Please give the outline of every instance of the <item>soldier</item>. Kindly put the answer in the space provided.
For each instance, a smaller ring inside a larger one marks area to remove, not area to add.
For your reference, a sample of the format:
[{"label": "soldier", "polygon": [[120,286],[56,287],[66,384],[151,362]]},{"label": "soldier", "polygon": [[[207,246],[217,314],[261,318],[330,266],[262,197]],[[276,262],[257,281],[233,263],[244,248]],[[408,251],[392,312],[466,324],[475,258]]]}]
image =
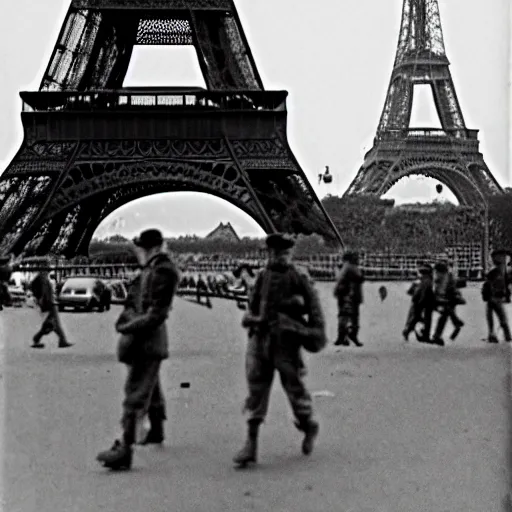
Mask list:
[{"label": "soldier", "polygon": [[482,297],[486,305],[486,316],[488,328],[488,343],[498,343],[498,339],[494,330],[494,315],[496,315],[504,333],[505,341],[510,342],[512,338],[504,304],[510,302],[510,282],[507,273],[506,265],[507,251],[501,250],[496,250],[491,253],[492,261],[494,266],[487,275],[482,290]]},{"label": "soldier", "polygon": [[417,324],[421,322],[424,326],[423,331],[420,336],[417,333],[418,341],[429,341],[432,318],[432,314],[435,306],[435,298],[433,288],[433,270],[431,265],[425,263],[419,266],[418,271],[420,277],[410,288],[407,293],[411,295],[412,301],[405,327],[402,333],[405,341],[407,342],[409,334],[414,331]]},{"label": "soldier", "polygon": [[179,272],[166,253],[162,251],[163,239],[161,232],[155,229],[150,229],[143,232],[134,241],[134,250],[143,270],[133,281],[122,313],[116,322],[116,330],[122,334],[118,347],[118,359],[128,366],[122,422],[123,432],[122,440],[116,440],[112,448],[99,454],[96,459],[106,467],[114,470],[131,468],[133,448],[136,438],[137,424],[148,414],[151,427],[142,444],[158,444],[163,442],[164,438],[163,424],[166,418],[165,401],[159,381],[159,373],[162,361],[169,357],[166,321],[179,281]]},{"label": "soldier", "polygon": [[[299,271],[291,262],[293,240],[286,235],[276,233],[268,236],[266,242],[269,252],[268,264],[258,276],[250,296],[249,309],[241,323],[248,331],[249,336],[246,357],[246,372],[249,394],[245,404],[245,411],[249,413],[247,439],[245,445],[233,460],[242,467],[251,462],[256,462],[258,430],[267,413],[270,393],[275,369],[279,372],[282,384],[290,402],[296,420],[295,426],[304,433],[302,452],[307,455],[312,452],[314,441],[319,431],[319,425],[313,418],[312,399],[302,379],[305,368],[301,352],[301,346],[311,352],[317,352],[325,346],[325,323],[319,299],[308,275]],[[304,321],[304,315],[308,315],[308,321]]]},{"label": "soldier", "polygon": [[453,341],[464,324],[455,313],[455,309],[458,304],[464,303],[460,294],[457,288],[457,284],[453,274],[449,271],[448,266],[445,262],[437,262],[434,267],[435,272],[434,281],[434,291],[436,303],[436,307],[440,314],[431,343],[444,347],[444,341],[442,337],[447,320],[450,318],[455,327],[454,333],[450,336]]},{"label": "soldier", "polygon": [[363,301],[362,286],[364,278],[359,267],[359,255],[355,252],[346,252],[343,256],[343,264],[338,281],[333,291],[338,303],[338,337],[334,344],[337,345],[349,346],[351,341],[358,347],[364,346],[358,339],[360,311],[360,306]]},{"label": "soldier", "polygon": [[[55,331],[59,341],[57,347],[62,348],[70,347],[74,344],[69,343],[63,330],[58,309],[56,296],[54,282],[49,279],[47,268],[45,268],[38,273],[30,285],[31,291],[41,312],[47,315],[43,322],[39,331],[34,335],[32,348],[44,348],[45,345],[41,342],[42,337]],[[50,260],[43,262],[46,267],[50,267]]]}]

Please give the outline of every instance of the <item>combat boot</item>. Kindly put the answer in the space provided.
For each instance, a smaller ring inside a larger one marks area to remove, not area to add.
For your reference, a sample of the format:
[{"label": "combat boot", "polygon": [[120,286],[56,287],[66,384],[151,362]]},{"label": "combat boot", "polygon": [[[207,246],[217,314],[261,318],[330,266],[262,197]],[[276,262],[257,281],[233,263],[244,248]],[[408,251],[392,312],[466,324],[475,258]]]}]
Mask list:
[{"label": "combat boot", "polygon": [[304,455],[308,455],[312,453],[315,439],[318,435],[319,431],[319,424],[310,417],[304,417],[299,419],[295,422],[295,426],[301,431],[305,433],[302,445],[302,452]]},{"label": "combat boot", "polygon": [[114,470],[121,470],[123,469],[130,470],[132,463],[133,449],[129,445],[122,443],[118,439],[110,449],[99,453],[96,459],[102,463],[104,467]]},{"label": "combat boot", "polygon": [[250,462],[255,463],[257,462],[257,443],[259,427],[262,422],[259,420],[248,420],[248,434],[246,442],[243,448],[237,453],[233,459],[233,462],[242,468],[246,467]]}]

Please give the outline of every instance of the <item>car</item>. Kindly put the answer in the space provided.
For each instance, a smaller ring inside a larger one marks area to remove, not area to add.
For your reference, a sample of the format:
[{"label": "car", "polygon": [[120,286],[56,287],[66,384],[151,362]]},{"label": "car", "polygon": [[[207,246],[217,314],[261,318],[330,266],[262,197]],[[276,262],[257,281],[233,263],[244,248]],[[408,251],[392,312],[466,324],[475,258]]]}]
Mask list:
[{"label": "car", "polygon": [[27,299],[27,294],[22,286],[13,279],[11,279],[8,284],[8,291],[9,297],[8,301],[5,305],[7,306],[20,307],[24,305]]},{"label": "car", "polygon": [[87,311],[92,311],[96,309],[100,312],[110,309],[110,302],[107,291],[107,287],[100,279],[93,277],[70,277],[64,283],[58,297],[58,305],[59,311],[64,311],[68,306],[76,310],[83,309]]}]

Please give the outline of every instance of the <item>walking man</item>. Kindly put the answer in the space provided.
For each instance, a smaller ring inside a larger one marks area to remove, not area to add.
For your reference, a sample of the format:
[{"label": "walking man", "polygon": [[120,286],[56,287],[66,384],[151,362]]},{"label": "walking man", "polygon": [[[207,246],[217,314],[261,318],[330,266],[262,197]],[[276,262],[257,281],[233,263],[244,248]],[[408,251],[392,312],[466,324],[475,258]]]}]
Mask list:
[{"label": "walking man", "polygon": [[486,317],[488,328],[488,343],[498,343],[498,339],[495,333],[494,324],[494,316],[495,314],[503,330],[505,341],[510,342],[512,339],[506,311],[504,305],[510,302],[510,282],[506,267],[507,251],[501,250],[496,250],[491,253],[491,258],[494,266],[487,275],[482,290],[482,297],[486,305]]},{"label": "walking man", "polygon": [[359,267],[359,255],[355,252],[346,252],[343,256],[343,265],[334,291],[334,295],[338,303],[338,337],[334,344],[337,345],[349,346],[351,340],[358,348],[364,345],[358,339],[360,312],[360,306],[363,301],[362,286],[364,278]]},{"label": "walking man", "polygon": [[416,333],[419,341],[429,341],[432,320],[432,316],[435,305],[435,298],[433,288],[433,270],[430,264],[424,264],[419,267],[418,272],[420,277],[410,288],[407,293],[411,296],[411,303],[405,327],[402,333],[405,341],[408,342],[408,336],[415,330],[417,323],[423,323],[424,326],[421,334]]},{"label": "walking man", "polygon": [[464,324],[455,313],[455,309],[458,304],[462,303],[460,294],[457,288],[456,280],[445,262],[439,262],[435,264],[434,291],[436,303],[436,307],[440,314],[431,343],[444,347],[443,333],[448,319],[450,319],[454,325],[455,329],[451,336],[452,342]]},{"label": "walking man", "polygon": [[150,229],[143,232],[134,241],[136,256],[143,269],[130,287],[123,311],[116,323],[116,329],[121,335],[118,348],[118,359],[127,365],[128,369],[123,406],[123,414],[121,423],[123,431],[122,440],[116,440],[111,449],[100,453],[96,459],[112,470],[131,469],[133,449],[136,439],[137,424],[148,414],[151,427],[142,444],[161,444],[164,439],[163,424],[166,418],[165,400],[160,383],[159,374],[162,361],[169,357],[166,321],[179,281],[179,272],[163,248],[164,241],[161,232],[155,229]]},{"label": "walking man", "polygon": [[47,260],[44,264],[48,268],[42,269],[30,284],[31,291],[42,314],[47,314],[43,322],[39,331],[34,335],[32,348],[44,348],[45,345],[40,341],[44,336],[49,334],[54,331],[58,338],[58,348],[65,348],[70,347],[74,344],[69,343],[63,330],[58,309],[55,291],[55,288],[49,278],[48,273],[48,269],[51,261]]},{"label": "walking man", "polygon": [[318,297],[308,275],[299,271],[291,262],[294,240],[285,235],[276,233],[268,236],[266,242],[269,253],[268,265],[259,273],[249,299],[249,311],[245,314],[242,324],[248,331],[249,336],[246,357],[246,375],[249,393],[245,405],[245,411],[249,413],[246,445],[234,457],[234,462],[242,467],[257,460],[257,441],[259,428],[267,413],[271,388],[275,370],[279,372],[282,384],[291,405],[296,420],[295,426],[304,433],[302,452],[306,455],[310,454],[319,431],[319,423],[313,418],[312,399],[304,384],[305,367],[301,352],[302,347],[311,352],[319,352],[326,345],[324,317]]}]

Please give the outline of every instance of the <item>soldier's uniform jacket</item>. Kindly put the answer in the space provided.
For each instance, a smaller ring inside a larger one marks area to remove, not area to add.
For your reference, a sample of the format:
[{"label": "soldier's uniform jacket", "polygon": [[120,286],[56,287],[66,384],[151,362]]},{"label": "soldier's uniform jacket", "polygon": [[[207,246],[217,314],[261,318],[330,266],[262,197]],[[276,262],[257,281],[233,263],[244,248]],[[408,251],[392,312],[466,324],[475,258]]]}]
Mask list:
[{"label": "soldier's uniform jacket", "polygon": [[134,336],[138,356],[151,359],[165,359],[169,357],[167,332],[165,323],[179,282],[179,272],[166,253],[159,253],[149,260],[135,279],[130,287],[123,312],[116,323],[116,328],[119,333]]},{"label": "soldier's uniform jacket", "polygon": [[413,304],[420,307],[425,306],[433,306],[435,301],[435,297],[433,289],[433,282],[430,276],[423,276],[417,280],[413,283],[408,291],[408,294],[411,295]]},{"label": "soldier's uniform jacket", "polygon": [[495,267],[487,274],[482,293],[483,295],[484,301],[491,300],[508,302],[510,299],[510,281],[506,271],[504,273],[499,267]]},{"label": "soldier's uniform jacket", "polygon": [[[266,322],[269,329],[278,322],[278,313],[284,313],[295,320],[301,320],[304,315],[308,316],[307,326],[315,328],[324,328],[325,322],[318,295],[312,284],[307,271],[292,264],[287,265],[276,263],[271,263],[258,274],[249,299],[249,310],[254,315],[260,314],[260,304],[262,300],[264,277],[266,273],[269,279],[266,312]],[[293,304],[293,299],[296,295],[303,298],[303,307]]]},{"label": "soldier's uniform jacket", "polygon": [[436,301],[439,305],[453,305],[457,303],[458,292],[456,282],[452,272],[448,272],[437,275],[434,279],[434,290]]}]

